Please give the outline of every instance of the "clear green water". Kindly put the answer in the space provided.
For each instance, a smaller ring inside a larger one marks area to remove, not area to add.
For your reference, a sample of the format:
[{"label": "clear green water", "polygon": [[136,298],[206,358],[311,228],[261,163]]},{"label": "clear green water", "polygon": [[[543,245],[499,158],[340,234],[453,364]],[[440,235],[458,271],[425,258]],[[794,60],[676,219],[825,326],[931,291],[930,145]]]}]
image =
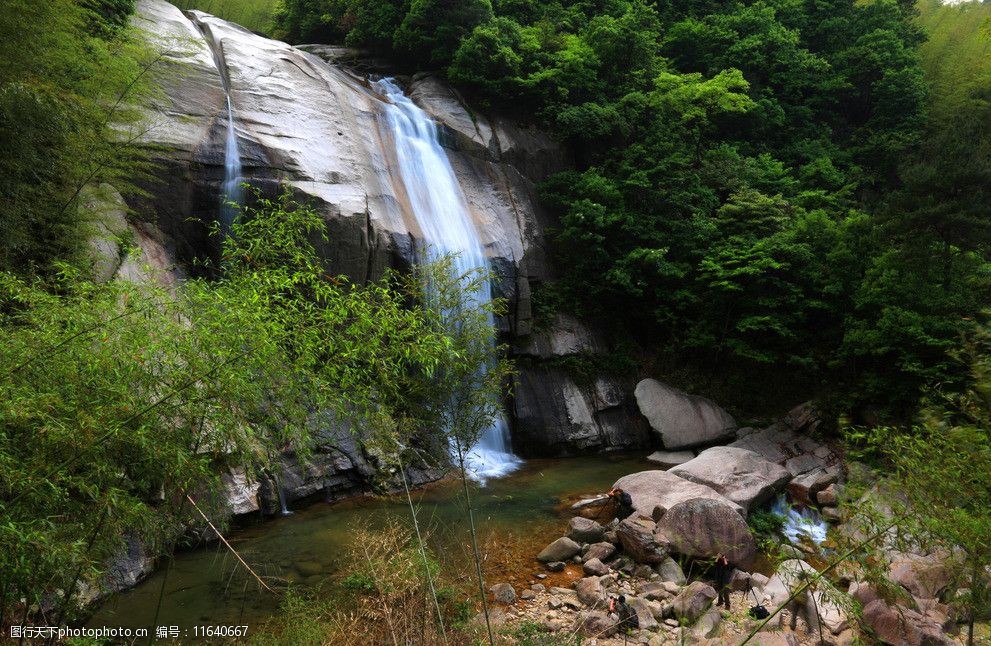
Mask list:
[{"label": "clear green water", "polygon": [[[567,507],[576,499],[607,490],[620,476],[651,467],[641,456],[615,455],[551,460],[530,460],[517,472],[471,490],[485,558],[486,582],[508,581],[518,585],[527,584],[539,567],[534,557],[543,546],[563,533],[568,518]],[[405,496],[354,499],[334,504],[317,503],[294,513],[232,533],[228,540],[258,573],[305,586],[326,584],[348,570],[348,556],[356,526],[380,527],[391,519],[410,519]],[[256,624],[275,610],[278,601],[249,580],[227,550],[218,545],[177,555],[166,580],[158,625],[187,627],[210,624]],[[428,525],[434,549],[445,568],[456,568],[469,576],[470,546],[460,482],[441,482],[413,494],[422,524]],[[161,570],[132,590],[112,597],[88,622],[92,626],[152,627],[164,575]]]}]

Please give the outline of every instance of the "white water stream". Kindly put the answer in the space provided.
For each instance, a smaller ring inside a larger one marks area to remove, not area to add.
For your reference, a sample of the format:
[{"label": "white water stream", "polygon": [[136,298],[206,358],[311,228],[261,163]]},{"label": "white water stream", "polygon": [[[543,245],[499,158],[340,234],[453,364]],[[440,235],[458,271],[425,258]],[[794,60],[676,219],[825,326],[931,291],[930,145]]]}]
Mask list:
[{"label": "white water stream", "polygon": [[222,226],[228,230],[238,213],[238,209],[234,205],[242,205],[244,196],[241,160],[231,98],[228,91],[227,98],[227,109],[228,113],[227,132],[225,150],[225,173],[222,191]]},{"label": "white water stream", "polygon": [[[385,78],[375,84],[379,92],[385,97],[384,112],[395,150],[400,177],[405,187],[413,214],[423,234],[427,260],[436,259],[451,254],[456,254],[454,262],[456,274],[470,278],[480,270],[486,270],[488,265],[465,199],[446,154],[440,144],[438,127],[430,116],[412,102],[391,78]],[[504,475],[517,468],[522,461],[511,452],[509,428],[501,417],[493,426],[485,430],[478,442],[470,451],[468,465],[472,477],[479,481]],[[491,288],[486,280],[476,291],[464,294],[464,305],[477,307],[492,301]]]},{"label": "white water stream", "polygon": [[793,543],[801,543],[803,536],[816,545],[820,545],[826,540],[828,528],[827,524],[816,509],[811,507],[796,508],[788,504],[786,496],[782,493],[772,506],[772,511],[783,517],[782,533]]}]

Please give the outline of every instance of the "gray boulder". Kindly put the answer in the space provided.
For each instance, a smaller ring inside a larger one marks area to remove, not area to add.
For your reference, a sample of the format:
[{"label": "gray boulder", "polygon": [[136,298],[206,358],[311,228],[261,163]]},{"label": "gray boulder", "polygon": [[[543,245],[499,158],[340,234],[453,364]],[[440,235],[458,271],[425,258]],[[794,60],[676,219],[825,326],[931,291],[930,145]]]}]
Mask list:
[{"label": "gray boulder", "polygon": [[913,554],[900,554],[890,563],[888,577],[891,581],[900,585],[914,596],[926,599],[936,598],[947,588],[950,582],[950,573],[942,559],[934,555],[925,556]]},{"label": "gray boulder", "polygon": [[588,549],[582,557],[587,560],[596,559],[604,562],[614,555],[616,548],[612,543],[606,542],[599,542],[590,545]]},{"label": "gray boulder", "polygon": [[663,469],[667,469],[687,462],[693,459],[696,455],[691,451],[656,451],[647,457],[648,461],[658,465]]},{"label": "gray boulder", "polygon": [[592,576],[603,576],[610,573],[610,568],[596,558],[592,558],[583,560],[582,568],[585,574]]},{"label": "gray boulder", "polygon": [[601,639],[613,635],[617,630],[618,621],[604,611],[596,610],[577,613],[572,629],[572,634],[580,634],[588,637]]},{"label": "gray boulder", "polygon": [[657,629],[658,625],[648,601],[644,599],[636,597],[627,598],[628,605],[633,609],[637,616],[640,630],[652,631]]},{"label": "gray boulder", "polygon": [[671,612],[675,618],[688,624],[693,624],[708,610],[717,596],[716,592],[711,586],[696,580],[683,589],[670,603]]},{"label": "gray boulder", "polygon": [[568,560],[580,552],[581,546],[572,539],[565,537],[561,537],[547,546],[538,555],[536,559],[544,563],[548,563],[564,561]]},{"label": "gray boulder", "polygon": [[670,508],[683,501],[700,498],[716,500],[728,505],[742,515],[743,511],[741,506],[729,500],[708,486],[698,484],[684,479],[668,471],[658,470],[650,470],[627,475],[616,481],[613,486],[620,488],[629,493],[632,498],[635,514],[657,520]]},{"label": "gray boulder", "polygon": [[705,398],[688,394],[653,379],[645,379],[637,384],[634,394],[640,411],[647,419],[652,429],[660,438],[665,448],[669,450],[681,449],[733,438],[737,426],[735,420],[715,403]]},{"label": "gray boulder", "polygon": [[579,600],[588,607],[595,609],[605,608],[607,605],[607,596],[605,584],[611,584],[613,581],[612,577],[606,576],[589,576],[578,580],[575,584],[575,592]]},{"label": "gray boulder", "polygon": [[669,472],[690,481],[707,486],[741,506],[745,511],[770,499],[790,481],[791,475],[786,469],[765,459],[757,453],[746,449],[723,446],[709,448],[690,461],[672,468]]},{"label": "gray boulder", "polygon": [[569,522],[569,528],[566,536],[578,543],[596,543],[601,541],[606,530],[599,523],[594,520],[581,517],[574,517]]},{"label": "gray boulder", "polygon": [[695,499],[680,503],[668,510],[657,524],[656,539],[671,552],[694,558],[711,558],[721,553],[726,555],[735,566],[749,569],[756,556],[756,544],[745,521],[733,508],[717,500],[705,499]]},{"label": "gray boulder", "polygon": [[700,637],[704,639],[710,639],[716,637],[719,631],[722,617],[719,611],[715,608],[711,608],[700,617],[693,628],[693,632]]},{"label": "gray boulder", "polygon": [[619,541],[626,553],[638,563],[647,564],[654,564],[661,563],[666,559],[667,554],[663,546],[659,544],[654,535],[656,526],[654,522],[643,518],[635,519],[631,517],[623,520],[619,525],[616,530]]},{"label": "gray boulder", "polygon": [[516,592],[512,585],[505,583],[500,583],[490,587],[490,592],[492,595],[495,602],[505,604],[510,604],[515,603],[517,597]]},{"label": "gray boulder", "polygon": [[656,569],[661,581],[669,581],[681,585],[685,584],[687,580],[682,568],[673,558],[669,557],[657,565]]},{"label": "gray boulder", "polygon": [[[807,624],[812,630],[817,631],[820,621],[824,628],[834,635],[838,635],[849,627],[849,623],[847,610],[842,600],[846,596],[837,591],[827,579],[820,578],[810,585],[794,599],[802,610]],[[793,559],[781,563],[775,573],[762,589],[761,597],[767,608],[776,608],[787,603],[789,597],[817,575],[817,571],[805,561]]]}]

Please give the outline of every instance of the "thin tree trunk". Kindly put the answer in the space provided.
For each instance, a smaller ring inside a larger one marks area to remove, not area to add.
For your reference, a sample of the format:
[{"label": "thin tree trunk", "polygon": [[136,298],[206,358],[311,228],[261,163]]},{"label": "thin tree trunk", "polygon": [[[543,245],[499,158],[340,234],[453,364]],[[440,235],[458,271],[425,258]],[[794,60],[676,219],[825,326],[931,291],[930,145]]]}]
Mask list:
[{"label": "thin tree trunk", "polygon": [[423,563],[425,575],[427,579],[431,596],[437,615],[441,631],[444,644],[448,644],[442,612],[440,608],[435,587],[431,573],[418,521],[418,518],[412,500],[409,486],[401,457],[399,457],[399,462],[400,472],[412,518],[419,548]]},{"label": "thin tree trunk", "polygon": [[480,553],[478,548],[477,533],[475,527],[465,464],[465,454],[460,441],[456,439],[456,446],[458,453],[459,465],[468,514],[473,552],[480,595],[482,603],[488,638],[490,646],[494,646],[494,639],[490,619],[481,565]]},{"label": "thin tree trunk", "polygon": [[968,646],[974,646],[974,638],[976,607],[976,599],[979,597],[981,590],[977,587],[981,585],[980,576],[980,568],[975,558],[972,569],[971,598],[970,611],[968,615],[968,631],[967,642]]}]

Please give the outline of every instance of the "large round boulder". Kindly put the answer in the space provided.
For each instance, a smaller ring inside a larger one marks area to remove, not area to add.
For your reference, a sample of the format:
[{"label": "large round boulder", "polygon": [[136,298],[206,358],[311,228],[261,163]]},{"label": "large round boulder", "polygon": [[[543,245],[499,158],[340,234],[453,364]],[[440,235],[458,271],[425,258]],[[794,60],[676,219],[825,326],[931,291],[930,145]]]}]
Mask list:
[{"label": "large round boulder", "polygon": [[669,472],[689,481],[709,487],[742,507],[745,511],[770,499],[787,485],[792,476],[788,470],[747,449],[724,446],[708,448],[691,460],[670,469]]},{"label": "large round boulder", "polygon": [[735,420],[717,404],[705,398],[688,394],[653,379],[645,379],[637,384],[634,394],[640,411],[647,419],[654,432],[659,435],[665,448],[671,450],[691,447],[733,438],[737,426]]},{"label": "large round boulder", "polygon": [[658,542],[671,552],[694,558],[711,558],[721,553],[726,555],[732,564],[747,570],[756,558],[756,543],[746,523],[733,507],[717,500],[707,499],[694,499],[679,503],[669,509],[658,522],[655,535]]},{"label": "large round boulder", "polygon": [[627,475],[616,481],[613,486],[622,489],[630,494],[636,515],[657,519],[678,503],[693,499],[712,499],[726,504],[742,515],[743,511],[742,507],[726,498],[708,486],[691,482],[668,471],[658,470],[649,470]]}]

